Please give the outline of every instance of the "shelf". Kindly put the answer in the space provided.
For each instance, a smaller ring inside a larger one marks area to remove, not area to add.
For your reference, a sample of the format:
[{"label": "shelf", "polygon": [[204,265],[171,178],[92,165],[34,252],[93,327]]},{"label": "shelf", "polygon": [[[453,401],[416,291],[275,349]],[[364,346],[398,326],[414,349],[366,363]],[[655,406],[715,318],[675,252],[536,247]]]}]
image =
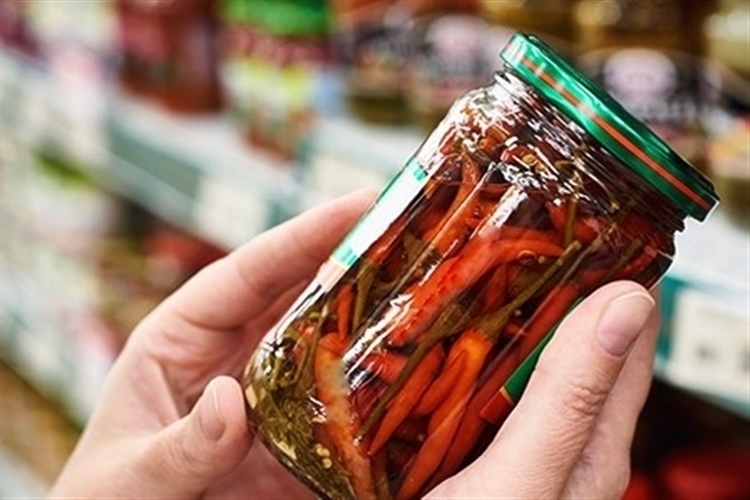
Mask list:
[{"label": "shelf", "polygon": [[405,163],[414,152],[427,134],[410,127],[400,127],[369,125],[358,121],[348,116],[333,116],[321,118],[316,135],[316,140],[312,142],[309,157],[303,166],[303,177],[308,197],[305,201],[303,208],[324,199],[329,199],[362,188],[380,189]]},{"label": "shelf", "polygon": [[70,420],[80,427],[84,425],[93,409],[107,373],[114,358],[82,332],[68,332],[60,323],[60,319],[50,315],[48,311],[42,309],[36,304],[48,300],[53,300],[21,274],[9,268],[0,260],[0,345],[0,358],[43,395],[51,401],[57,402]]},{"label": "shelf", "polygon": [[59,81],[36,65],[15,55],[0,51],[0,129],[4,135],[31,149],[53,152],[72,162],[106,188],[143,206],[154,214],[227,249],[237,246],[254,235],[299,211],[300,188],[295,177],[295,166],[246,147],[226,116],[177,117],[164,112],[149,103],[96,87],[87,95],[59,89]]},{"label": "shelf", "polygon": [[68,254],[23,225],[0,206],[0,233],[12,236],[3,242],[0,254],[0,359],[50,401],[54,402],[77,427],[83,427],[95,405],[102,385],[116,354],[111,334],[92,312],[91,296],[95,293],[93,281],[93,264],[80,256]]},{"label": "shelf", "polygon": [[662,331],[657,358],[657,376],[665,382],[688,391],[731,412],[750,420],[750,232],[732,224],[722,211],[718,208],[703,225],[689,220],[686,230],[676,238],[678,251],[674,264],[661,284]]},{"label": "shelf", "polygon": [[0,498],[43,498],[46,489],[42,486],[42,482],[37,478],[18,460],[15,457],[8,453],[0,445],[0,488]]}]

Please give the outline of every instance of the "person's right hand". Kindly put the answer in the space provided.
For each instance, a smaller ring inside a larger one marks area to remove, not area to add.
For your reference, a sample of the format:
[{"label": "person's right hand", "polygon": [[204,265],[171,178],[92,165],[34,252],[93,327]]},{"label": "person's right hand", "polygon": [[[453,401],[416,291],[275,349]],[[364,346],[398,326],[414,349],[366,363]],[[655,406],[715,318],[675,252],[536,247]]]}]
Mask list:
[{"label": "person's right hand", "polygon": [[542,355],[523,396],[486,452],[467,468],[432,491],[429,497],[539,499],[566,498],[615,499],[621,497],[629,481],[631,444],[637,420],[650,388],[658,322],[654,300],[645,289],[632,282],[617,282],[604,287],[582,302],[563,322]]}]

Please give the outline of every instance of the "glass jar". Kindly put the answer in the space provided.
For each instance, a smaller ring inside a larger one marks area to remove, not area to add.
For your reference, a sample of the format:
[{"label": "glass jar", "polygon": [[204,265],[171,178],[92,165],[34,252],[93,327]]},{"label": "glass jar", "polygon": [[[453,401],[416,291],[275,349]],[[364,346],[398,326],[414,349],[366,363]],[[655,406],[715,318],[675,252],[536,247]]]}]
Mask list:
[{"label": "glass jar", "polygon": [[634,279],[650,288],[668,268],[675,250],[672,238],[688,215],[702,220],[717,201],[711,183],[537,38],[519,34],[500,52],[504,64],[490,86],[473,90],[461,97],[334,253],[310,285],[250,358],[243,379],[252,428],[278,459],[321,496],[328,498],[415,498],[454,473],[482,452],[519,396],[537,356],[553,328],[576,301],[604,283],[619,279]]}]

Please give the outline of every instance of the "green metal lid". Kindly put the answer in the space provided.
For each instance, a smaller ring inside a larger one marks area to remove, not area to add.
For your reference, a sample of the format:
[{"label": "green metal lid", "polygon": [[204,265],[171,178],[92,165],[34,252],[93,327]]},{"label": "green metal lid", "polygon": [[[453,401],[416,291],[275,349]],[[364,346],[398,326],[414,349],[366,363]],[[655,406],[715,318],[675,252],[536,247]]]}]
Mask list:
[{"label": "green metal lid", "polygon": [[501,52],[500,57],[526,82],[609,149],[611,153],[635,171],[656,189],[688,214],[698,220],[703,220],[719,200],[712,183],[611,97],[539,39],[533,36],[516,33]]}]

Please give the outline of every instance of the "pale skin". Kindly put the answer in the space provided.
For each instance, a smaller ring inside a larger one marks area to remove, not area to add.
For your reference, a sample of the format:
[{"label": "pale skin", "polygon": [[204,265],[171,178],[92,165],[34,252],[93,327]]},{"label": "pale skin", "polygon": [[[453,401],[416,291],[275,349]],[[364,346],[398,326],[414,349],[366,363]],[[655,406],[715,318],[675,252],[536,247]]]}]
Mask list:
[{"label": "pale skin", "polygon": [[[211,264],[158,306],[135,329],[109,375],[99,401],[76,448],[50,492],[50,497],[205,498],[316,498],[268,455],[247,428],[244,399],[238,379],[251,350],[281,315],[374,198],[371,192],[356,192],[313,209],[257,237],[219,261]],[[544,352],[523,397],[488,450],[470,466],[429,493],[436,498],[619,498],[628,482],[630,449],[636,422],[649,390],[658,320],[653,298],[638,284],[618,281],[597,291],[570,314]]]}]

